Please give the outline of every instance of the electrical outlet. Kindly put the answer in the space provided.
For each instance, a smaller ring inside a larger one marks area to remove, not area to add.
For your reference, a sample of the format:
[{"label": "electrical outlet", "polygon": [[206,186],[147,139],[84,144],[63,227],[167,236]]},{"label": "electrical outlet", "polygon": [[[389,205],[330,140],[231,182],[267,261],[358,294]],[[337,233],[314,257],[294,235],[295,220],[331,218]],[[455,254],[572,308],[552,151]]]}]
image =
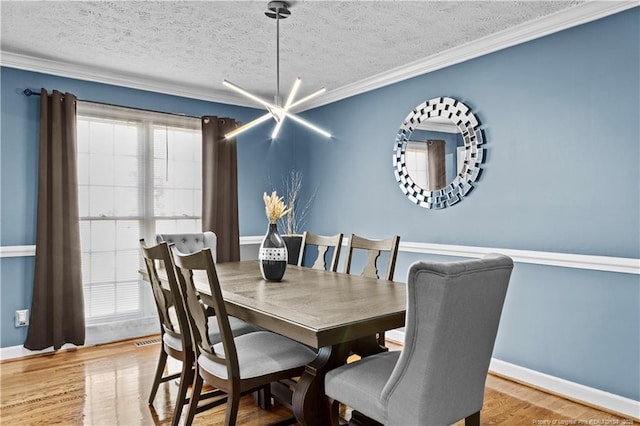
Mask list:
[{"label": "electrical outlet", "polygon": [[15,325],[16,327],[20,327],[27,326],[29,323],[29,311],[27,310],[17,310],[15,313]]}]

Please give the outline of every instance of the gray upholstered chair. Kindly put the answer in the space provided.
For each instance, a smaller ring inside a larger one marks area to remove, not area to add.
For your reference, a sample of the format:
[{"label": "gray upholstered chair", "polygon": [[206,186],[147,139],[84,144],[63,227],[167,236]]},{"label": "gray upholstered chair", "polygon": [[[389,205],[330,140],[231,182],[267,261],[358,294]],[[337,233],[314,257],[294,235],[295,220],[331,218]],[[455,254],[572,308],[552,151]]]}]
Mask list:
[{"label": "gray upholstered chair", "polygon": [[[308,245],[313,245],[317,247],[317,255],[316,259],[311,267],[315,269],[327,270],[327,269],[333,272],[337,272],[339,256],[342,244],[343,235],[342,233],[332,236],[321,236],[308,232],[304,232],[301,245],[298,262],[298,266],[302,266],[305,249]],[[326,263],[326,254],[329,248],[333,248],[333,254],[331,262],[328,269]]]},{"label": "gray upholstered chair", "polygon": [[[209,248],[192,254],[175,256],[176,269],[181,289],[181,294],[192,334],[197,357],[196,368],[197,372],[193,385],[193,395],[189,404],[189,410],[185,424],[190,426],[198,409],[198,400],[204,381],[227,394],[225,425],[235,425],[239,406],[240,396],[264,387],[272,382],[287,379],[301,375],[306,365],[316,358],[316,353],[305,346],[280,335],[266,331],[258,331],[235,337],[231,333],[229,320],[218,279],[214,262]],[[213,301],[213,307],[222,339],[222,343],[216,343],[209,338],[206,312],[199,300],[193,277],[193,270],[206,272]]]},{"label": "gray upholstered chair", "polygon": [[217,259],[217,238],[216,234],[210,231],[206,231],[201,233],[166,234],[157,234],[156,239],[158,243],[165,241],[170,244],[173,244],[174,249],[181,253],[188,254],[196,252],[205,248],[210,248],[215,262]]},{"label": "gray upholstered chair", "polygon": [[[152,247],[146,246],[145,241],[140,239],[141,251],[144,259],[161,325],[162,345],[154,379],[148,401],[149,405],[153,403],[160,383],[180,378],[179,387],[172,419],[172,424],[177,425],[179,421],[184,404],[188,402],[187,391],[194,378],[195,355],[186,317],[180,301],[178,284],[175,274],[172,257],[168,244],[164,242]],[[257,330],[257,328],[236,318],[229,318],[234,335],[240,335]],[[222,340],[215,317],[209,317],[208,322],[208,333],[210,341],[218,343]],[[181,373],[164,376],[168,355],[182,362]],[[161,261],[167,274],[168,287],[163,286],[157,270],[157,263]],[[187,330],[186,334],[180,330]]]},{"label": "gray upholstered chair", "polygon": [[513,263],[507,256],[493,254],[480,259],[449,263],[416,262],[409,268],[405,344],[401,352],[388,352],[374,355],[329,371],[325,378],[325,392],[331,405],[332,421],[337,424],[338,400],[369,418],[386,425],[445,425],[454,423],[464,418],[466,425],[479,425],[486,378]]}]

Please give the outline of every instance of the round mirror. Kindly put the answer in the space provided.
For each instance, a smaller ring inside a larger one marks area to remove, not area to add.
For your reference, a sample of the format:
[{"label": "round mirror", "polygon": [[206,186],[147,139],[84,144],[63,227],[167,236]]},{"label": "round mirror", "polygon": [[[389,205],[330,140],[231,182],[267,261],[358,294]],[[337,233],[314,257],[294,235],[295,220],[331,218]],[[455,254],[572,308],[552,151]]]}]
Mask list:
[{"label": "round mirror", "polygon": [[429,100],[416,107],[404,120],[397,135],[393,158],[396,178],[402,191],[414,203],[425,208],[441,209],[457,203],[473,188],[473,184],[480,176],[484,150],[480,146],[483,142],[482,134],[477,119],[466,105],[452,98],[441,97]]}]

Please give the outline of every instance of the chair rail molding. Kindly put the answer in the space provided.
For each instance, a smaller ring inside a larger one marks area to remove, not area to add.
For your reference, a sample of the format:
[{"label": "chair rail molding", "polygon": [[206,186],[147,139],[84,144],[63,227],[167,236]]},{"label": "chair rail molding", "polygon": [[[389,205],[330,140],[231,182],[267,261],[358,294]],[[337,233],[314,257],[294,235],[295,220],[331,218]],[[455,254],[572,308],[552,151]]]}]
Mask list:
[{"label": "chair rail molding", "polygon": [[[604,256],[600,256],[551,252],[482,247],[441,244],[417,242],[400,242],[399,252],[418,253],[468,258],[479,258],[491,253],[500,253],[511,257],[515,262],[551,266],[553,266],[640,275],[640,259]],[[0,257],[26,257],[35,255],[35,245],[24,245],[22,246],[6,246],[0,247]],[[260,236],[240,236],[240,246],[248,246],[259,245],[264,237]],[[343,246],[347,245],[349,237],[344,237]]]},{"label": "chair rail molding", "polygon": [[35,245],[22,245],[18,246],[0,246],[0,258],[11,257],[24,257],[35,256]]},{"label": "chair rail molding", "polygon": [[593,270],[633,274],[640,275],[640,259],[576,254],[556,252],[549,252],[511,249],[452,245],[415,242],[400,242],[400,251],[416,253],[421,253],[461,257],[479,258],[491,253],[499,253],[511,257],[515,262],[541,265]]}]

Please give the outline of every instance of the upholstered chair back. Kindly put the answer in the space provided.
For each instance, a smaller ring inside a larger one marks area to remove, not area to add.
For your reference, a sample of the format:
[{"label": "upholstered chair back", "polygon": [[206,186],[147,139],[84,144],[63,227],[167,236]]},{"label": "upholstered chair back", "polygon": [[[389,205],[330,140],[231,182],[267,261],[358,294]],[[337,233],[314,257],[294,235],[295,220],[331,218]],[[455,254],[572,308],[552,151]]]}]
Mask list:
[{"label": "upholstered chair back", "polygon": [[463,417],[482,410],[485,382],[513,264],[511,259],[502,255],[490,255],[481,259],[449,263],[416,262],[411,266],[408,275],[408,299],[405,344],[398,361],[382,392],[381,403],[387,406],[387,418],[391,424],[413,424],[430,425],[451,424]]},{"label": "upholstered chair back", "polygon": [[216,261],[217,243],[217,238],[216,234],[210,231],[199,233],[169,234],[157,234],[156,238],[158,243],[165,241],[170,245],[173,243],[173,248],[183,254],[191,254],[206,248],[210,248],[214,261]]}]

